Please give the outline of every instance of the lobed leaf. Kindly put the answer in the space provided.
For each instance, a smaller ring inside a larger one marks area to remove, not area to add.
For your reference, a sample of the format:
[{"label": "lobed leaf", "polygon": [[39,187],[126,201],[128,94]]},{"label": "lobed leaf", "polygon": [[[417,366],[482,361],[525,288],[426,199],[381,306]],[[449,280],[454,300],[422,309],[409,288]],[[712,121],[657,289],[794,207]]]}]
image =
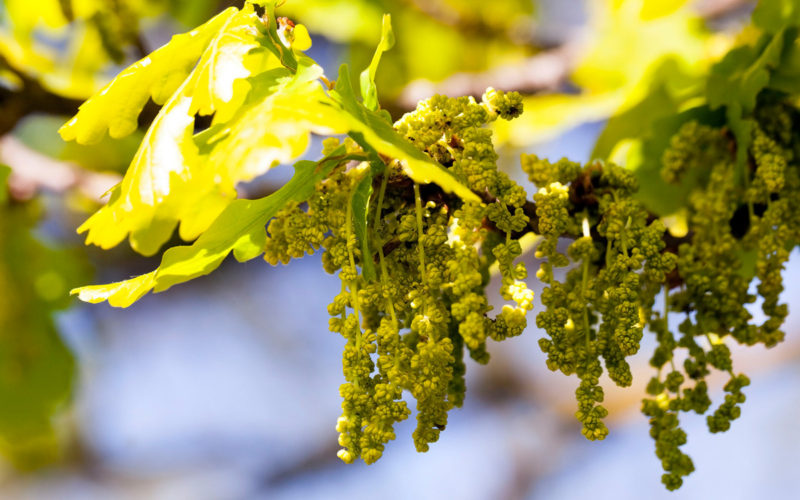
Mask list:
[{"label": "lobed leaf", "polygon": [[77,294],[80,300],[90,303],[99,303],[107,300],[110,306],[117,307],[126,308],[138,300],[153,288],[156,272],[154,271],[128,280],[102,285],[95,285],[82,287],[71,291],[70,294]]},{"label": "lobed leaf", "polygon": [[178,89],[195,66],[209,42],[230,19],[237,13],[238,9],[231,7],[190,32],[173,36],[171,41],[123,71],[97,94],[82,105],[77,114],[58,131],[65,141],[75,140],[83,145],[99,142],[107,131],[112,137],[119,138],[128,135],[136,130],[138,116],[150,97],[158,104],[164,103]]},{"label": "lobed leaf", "polygon": [[770,83],[772,71],[779,67],[785,52],[785,45],[792,44],[796,35],[795,31],[783,28],[773,35],[765,34],[761,37],[755,46],[745,45],[732,50],[718,63],[712,67],[707,86],[707,100],[712,110],[724,106],[728,123],[736,138],[737,146],[737,177],[744,178],[748,149],[752,139],[753,121],[747,118],[755,108],[758,94]]},{"label": "lobed leaf", "polygon": [[382,54],[392,48],[395,42],[395,39],[391,24],[391,16],[385,13],[382,19],[382,27],[381,38],[368,68],[363,71],[360,75],[360,87],[364,106],[376,112],[379,108],[375,78],[377,70]]},{"label": "lobed leaf", "polygon": [[642,100],[629,108],[621,111],[609,118],[602,132],[597,139],[590,157],[594,159],[609,159],[617,144],[627,139],[634,138],[651,129],[654,122],[659,119],[669,116],[678,112],[679,105],[684,95],[676,96],[671,84],[681,72],[681,68],[677,61],[667,58],[655,71],[655,75],[648,92]]},{"label": "lobed leaf", "polygon": [[[131,248],[145,255],[153,255],[167,240],[180,222],[180,236],[185,240],[195,239],[236,196],[235,187],[238,182],[251,179],[279,161],[290,162],[305,150],[311,130],[326,132],[330,129],[315,124],[329,121],[329,116],[318,117],[315,123],[299,120],[296,116],[309,113],[312,100],[308,94],[325,97],[317,80],[322,70],[310,61],[297,74],[280,67],[278,61],[263,49],[259,36],[260,19],[249,7],[222,20],[195,68],[166,102],[147,132],[121,184],[113,189],[109,202],[79,228],[79,232],[88,232],[86,242],[110,249],[130,235]],[[196,113],[215,113],[213,132],[193,137]],[[272,75],[276,72],[282,76],[276,85],[259,85],[264,79],[243,80],[252,74]],[[207,141],[215,142],[212,155],[201,154],[198,146],[208,146]],[[238,146],[245,144],[247,153]]]},{"label": "lobed leaf", "polygon": [[106,249],[117,245],[130,234],[131,247],[145,255],[153,255],[171,235],[178,221],[185,216],[185,212],[203,206],[206,213],[213,207],[217,207],[220,203],[196,205],[207,191],[193,192],[192,183],[196,186],[203,181],[191,167],[199,162],[198,148],[192,139],[194,118],[190,113],[191,99],[177,92],[160,111],[144,138],[122,182],[113,188],[109,202],[78,228],[78,233],[87,232],[86,244],[95,244]]},{"label": "lobed leaf", "polygon": [[782,60],[779,66],[773,70],[771,76],[769,84],[769,88],[783,92],[790,95],[800,93],[800,44],[796,38],[797,29],[787,30],[787,38],[791,33],[791,37],[794,39],[793,43],[788,41],[785,44],[783,56]]},{"label": "lobed leaf", "polygon": [[[316,63],[284,42],[278,32],[273,2],[266,2],[267,15],[263,23],[249,4],[242,12],[231,8],[189,34],[176,36],[170,43],[122,73],[97,96],[89,100],[61,131],[64,139],[75,138],[84,143],[99,139],[107,128],[113,137],[125,134],[136,128],[136,118],[149,95],[164,105],[147,132],[121,184],[113,189],[108,203],[79,227],[79,232],[87,232],[86,243],[110,249],[129,236],[131,247],[141,254],[152,255],[168,240],[177,225],[184,240],[196,239],[236,196],[235,185],[265,172],[275,164],[293,162],[308,146],[310,133],[337,134],[360,131],[379,153],[403,160],[408,172],[419,182],[436,182],[467,197],[474,195],[428,157],[400,138],[382,117],[358,103],[348,79],[340,89],[338,102],[325,93],[319,81],[324,72]],[[375,100],[373,78],[381,52],[392,45],[391,27],[387,17],[381,43],[366,76]],[[194,115],[215,113],[212,128],[194,135]],[[169,59],[179,56],[175,69]],[[187,67],[198,62],[190,74]]]},{"label": "lobed leaf", "polygon": [[322,68],[308,58],[302,57],[299,61],[296,73],[284,68],[276,68],[265,72],[251,79],[252,90],[249,98],[227,123],[216,126],[202,138],[201,149],[209,152],[207,156],[207,168],[228,179],[227,186],[231,191],[235,182],[251,179],[279,163],[289,163],[305,151],[309,143],[309,133],[329,135],[347,133],[348,125],[341,112],[332,106],[332,100],[325,94],[318,79],[324,74]]},{"label": "lobed leaf", "polygon": [[303,202],[313,194],[314,185],[327,175],[335,166],[352,159],[345,155],[344,147],[340,146],[328,156],[318,162],[308,161],[300,161],[295,164],[295,173],[289,181],[272,195],[256,200],[237,200],[227,207],[214,222],[191,246],[182,246],[171,248],[165,252],[157,273],[155,291],[160,292],[176,284],[184,282],[209,273],[218,267],[227,255],[232,252],[238,261],[243,262],[254,258],[261,254],[266,240],[266,223],[282,208],[290,201]]},{"label": "lobed leaf", "polygon": [[784,46],[784,30],[774,36],[764,35],[755,46],[746,45],[737,48],[728,53],[722,60],[712,67],[707,86],[707,96],[708,102],[712,109],[737,103],[741,106],[742,112],[749,115],[755,107],[757,94],[766,87],[769,82],[771,71],[780,64]]},{"label": "lobed leaf", "polygon": [[362,257],[361,262],[363,275],[366,280],[370,281],[374,280],[377,276],[374,264],[372,257],[373,253],[371,249],[368,233],[368,222],[369,204],[373,191],[372,184],[373,178],[372,171],[368,170],[353,192],[351,199],[353,226],[356,237],[360,245]]},{"label": "lobed leaf", "polygon": [[[246,8],[227,20],[206,48],[186,86],[186,93],[192,96],[192,114],[210,115],[216,112],[215,121],[224,121],[240,103],[233,97],[247,95],[249,85],[245,79],[269,67],[277,66],[277,61],[270,60],[269,54],[260,42],[259,35],[260,20],[252,8]],[[237,84],[242,87],[236,89]]]},{"label": "lobed leaf", "polygon": [[350,81],[347,65],[341,65],[335,89],[331,91],[331,95],[341,110],[345,112],[350,132],[359,133],[367,143],[379,153],[388,157],[400,160],[407,175],[419,183],[435,183],[446,191],[455,193],[465,200],[474,201],[481,200],[469,188],[461,183],[446,170],[395,132],[391,124],[387,123],[380,114],[367,108],[358,101]]},{"label": "lobed leaf", "polygon": [[760,0],[753,12],[752,17],[753,24],[768,33],[777,33],[783,28],[789,26],[800,26],[800,4],[795,0]]},{"label": "lobed leaf", "polygon": [[345,146],[341,146],[319,162],[304,161],[296,162],[294,175],[290,181],[273,194],[257,200],[239,199],[228,205],[205,232],[192,245],[172,247],[164,253],[160,265],[155,271],[129,280],[103,285],[88,286],[72,290],[71,294],[77,294],[81,300],[94,303],[106,300],[114,307],[128,307],[151,290],[157,292],[164,291],[174,285],[208,274],[217,268],[232,251],[239,262],[253,259],[262,253],[266,235],[265,223],[290,201],[303,202],[311,196],[315,184],[324,177],[337,165],[354,158],[345,155]]}]

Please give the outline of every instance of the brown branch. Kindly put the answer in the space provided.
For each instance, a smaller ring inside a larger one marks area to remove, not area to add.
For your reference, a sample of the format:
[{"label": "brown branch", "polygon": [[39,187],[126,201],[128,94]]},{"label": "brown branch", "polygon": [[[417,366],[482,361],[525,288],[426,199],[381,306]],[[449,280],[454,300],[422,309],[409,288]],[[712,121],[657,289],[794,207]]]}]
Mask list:
[{"label": "brown branch", "polygon": [[[507,91],[515,90],[525,94],[556,91],[564,86],[583,52],[583,45],[577,37],[560,46],[534,55],[521,63],[498,66],[483,72],[462,72],[454,74],[440,82],[433,82],[426,80],[415,80],[408,84],[395,103],[388,103],[386,108],[393,111],[404,112],[414,109],[418,102],[435,94],[454,96],[470,95],[477,98],[489,87]],[[736,15],[752,6],[754,2],[746,0],[705,0],[696,6],[695,11],[700,17],[713,21],[732,15]],[[412,3],[421,3],[417,0],[406,0]]]},{"label": "brown branch", "polygon": [[716,20],[738,12],[752,8],[754,4],[754,0],[705,0],[699,2],[695,7],[695,12],[707,20]]},{"label": "brown branch", "polygon": [[0,138],[0,163],[8,164],[12,169],[12,174],[9,180],[9,186],[12,197],[19,200],[30,199],[41,191],[60,193],[71,191],[76,191],[96,201],[100,201],[104,194],[121,179],[119,175],[88,171],[72,163],[56,160],[30,149],[17,139],[9,135]]},{"label": "brown branch", "polygon": [[466,15],[441,0],[400,0],[401,4],[444,26],[452,27],[466,36],[493,39],[504,39],[516,44],[532,46],[536,45],[534,38],[534,29],[529,29],[527,33],[521,31],[515,26],[497,26],[489,23],[479,15]]},{"label": "brown branch", "polygon": [[[580,173],[578,177],[569,183],[570,217],[584,212],[598,217],[599,199],[602,190],[609,188],[600,182],[603,165],[596,161]],[[441,187],[435,184],[422,184],[420,188],[420,195],[424,203],[432,201],[439,206],[458,207],[461,199],[454,194],[444,192]],[[529,233],[541,235],[536,203],[527,199],[521,208],[529,220],[526,228],[511,234],[512,238],[517,239]],[[414,185],[410,178],[402,176],[390,179],[386,189],[394,199],[403,199],[408,203],[414,198],[410,186]],[[666,229],[661,237],[664,243],[663,252],[677,253],[681,244],[692,242],[693,232],[681,237],[674,236]],[[382,248],[384,256],[388,255],[404,243],[394,238],[384,243]],[[590,236],[602,248],[606,247],[606,238],[599,233],[596,225],[591,225]],[[676,270],[666,279],[671,289],[680,286],[682,281]],[[489,231],[504,234],[491,219],[485,218],[482,226]],[[477,193],[483,203],[488,204],[500,201],[489,192]],[[564,233],[558,238],[577,239],[581,237],[582,233]],[[738,231],[740,222],[734,219],[730,220],[732,233]],[[656,214],[648,213],[648,223],[659,218]],[[602,268],[605,258],[601,253],[597,262]],[[744,220],[742,224],[749,224],[749,220]]]},{"label": "brown branch", "polygon": [[529,58],[520,64],[502,65],[481,73],[457,73],[438,83],[434,83],[427,80],[414,80],[402,92],[397,102],[398,107],[406,111],[414,109],[418,102],[435,94],[441,94],[453,96],[471,95],[477,98],[483,94],[487,87],[493,87],[499,90],[509,91],[514,90],[527,94],[556,90],[563,85],[577,61],[580,54],[578,42],[570,42],[560,47],[540,53]]},{"label": "brown branch", "polygon": [[0,136],[10,132],[22,118],[32,113],[44,113],[60,115],[71,115],[75,113],[82,101],[63,97],[55,94],[46,89],[35,79],[11,66],[4,57],[0,55],[0,67],[10,70],[21,82],[20,88],[12,90],[0,87],[0,125]]}]

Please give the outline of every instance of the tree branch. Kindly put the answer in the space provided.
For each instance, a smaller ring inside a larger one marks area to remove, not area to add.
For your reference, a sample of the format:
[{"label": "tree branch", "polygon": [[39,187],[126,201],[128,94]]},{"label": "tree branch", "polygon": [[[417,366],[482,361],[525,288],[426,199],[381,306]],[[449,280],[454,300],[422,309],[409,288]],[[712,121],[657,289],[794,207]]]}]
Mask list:
[{"label": "tree branch", "polygon": [[[582,51],[582,45],[578,39],[573,39],[563,45],[534,55],[521,63],[498,66],[483,72],[465,72],[457,73],[439,82],[433,82],[426,80],[416,80],[409,83],[394,104],[387,106],[388,110],[396,107],[399,112],[413,111],[418,102],[435,94],[454,96],[469,95],[479,98],[488,86],[507,91],[515,90],[525,94],[533,94],[541,92],[556,91],[564,86],[575,65],[579,62]],[[696,5],[695,12],[701,17],[711,22],[732,15],[738,15],[752,7],[753,2],[749,0],[705,0]],[[411,3],[420,3],[416,0],[406,0]]]},{"label": "tree branch", "polygon": [[540,53],[529,58],[520,64],[501,65],[481,73],[457,73],[440,82],[436,83],[426,80],[415,80],[408,84],[397,101],[398,106],[406,111],[414,109],[418,102],[435,94],[441,94],[453,96],[469,95],[479,98],[488,86],[507,91],[515,90],[525,94],[532,94],[544,91],[555,91],[563,85],[577,61],[580,54],[578,42],[570,42],[560,47]]},{"label": "tree branch", "polygon": [[82,101],[59,96],[47,90],[35,79],[11,66],[4,57],[0,54],[0,67],[7,69],[12,72],[22,83],[18,90],[10,90],[0,86],[0,107],[3,111],[0,115],[0,136],[4,135],[12,130],[22,118],[31,113],[44,113],[60,115],[71,115],[75,113]]},{"label": "tree branch", "polygon": [[85,196],[98,202],[110,188],[122,179],[118,174],[100,173],[86,170],[72,163],[56,160],[31,149],[12,136],[7,135],[0,138],[0,163],[8,164],[12,169],[12,173],[9,183],[11,195],[18,200],[30,199],[41,190],[59,193],[76,190]]},{"label": "tree branch", "polygon": [[399,0],[408,8],[418,12],[422,15],[431,19],[439,24],[453,28],[465,35],[493,39],[504,39],[516,44],[535,45],[534,29],[520,30],[515,26],[499,26],[490,24],[480,15],[468,10],[472,15],[467,15],[442,0]]},{"label": "tree branch", "polygon": [[751,0],[705,0],[698,3],[695,10],[699,15],[707,20],[715,20],[736,13],[741,10],[748,10],[752,8],[755,3]]}]

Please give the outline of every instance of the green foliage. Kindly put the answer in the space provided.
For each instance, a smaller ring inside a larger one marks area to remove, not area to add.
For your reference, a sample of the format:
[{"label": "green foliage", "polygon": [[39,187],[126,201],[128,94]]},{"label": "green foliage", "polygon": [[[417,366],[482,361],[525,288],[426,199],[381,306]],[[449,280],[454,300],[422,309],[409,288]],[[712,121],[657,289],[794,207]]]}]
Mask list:
[{"label": "green foliage", "polygon": [[11,168],[6,165],[0,164],[0,205],[6,205],[8,198],[8,191],[6,187],[8,179],[11,173]]},{"label": "green foliage", "polygon": [[372,110],[377,110],[379,106],[377,92],[377,88],[375,84],[375,78],[382,54],[392,48],[395,43],[395,40],[391,25],[391,17],[388,15],[384,15],[382,25],[381,39],[368,68],[361,73],[360,77],[361,93],[365,107]]},{"label": "green foliage", "polygon": [[[392,51],[384,54],[385,65],[376,77],[384,99],[395,99],[408,83],[419,79],[438,81],[458,72],[484,71],[499,63],[517,62],[539,49],[528,32],[529,26],[536,21],[536,3],[525,0],[495,0],[488,2],[477,0],[440,1],[434,2],[398,0],[305,0],[287,2],[281,6],[281,12],[307,25],[309,29],[339,43],[346,44],[346,58],[355,67],[367,66],[374,56],[374,46],[382,34],[381,15],[388,12],[397,31],[403,34]],[[350,76],[354,79],[359,75],[355,73]]]},{"label": "green foliage", "polygon": [[794,0],[760,0],[752,15],[753,24],[767,33],[773,34],[777,33],[788,26],[800,26],[800,6]]},{"label": "green foliage", "polygon": [[[147,132],[121,184],[112,191],[109,202],[78,229],[88,233],[86,241],[106,249],[115,246],[128,236],[133,248],[144,255],[156,254],[180,222],[180,235],[185,241],[197,238],[236,196],[235,185],[261,174],[277,163],[289,163],[307,148],[310,132],[323,134],[360,133],[377,153],[404,160],[410,175],[420,182],[436,182],[465,196],[475,196],[424,155],[403,142],[379,114],[367,108],[356,98],[344,68],[336,89],[326,94],[319,82],[323,69],[288,43],[297,28],[279,25],[268,5],[266,17],[260,18],[249,3],[242,11],[232,7],[191,33],[175,36],[171,42],[126,70],[100,93],[85,103],[77,115],[61,129],[62,138],[88,142],[98,140],[107,129],[115,138],[134,131],[136,120],[148,95],[164,105]],[[213,114],[211,128],[195,134],[195,114]]]},{"label": "green foliage", "polygon": [[[519,114],[519,95],[490,92],[480,105],[471,98],[450,99],[439,96],[423,103],[394,126],[420,153],[441,158],[448,172],[461,182],[469,182],[495,200],[486,204],[457,198],[443,190],[443,186],[421,186],[406,175],[397,159],[373,168],[368,163],[349,169],[342,164],[318,184],[305,209],[296,204],[285,207],[269,224],[265,258],[271,263],[284,263],[323,247],[322,261],[326,271],[339,273],[343,289],[328,307],[331,329],[346,338],[343,365],[346,382],[341,388],[343,416],[338,421],[340,458],[348,463],[360,457],[370,464],[382,455],[386,442],[395,438],[393,424],[408,417],[409,412],[401,398],[405,389],[417,400],[417,426],[413,436],[418,451],[426,451],[446,425],[448,410],[464,403],[464,347],[478,362],[488,362],[487,339],[501,340],[520,334],[526,325],[525,314],[532,306],[532,293],[521,280],[526,276],[525,265],[514,261],[522,253],[517,235],[527,227],[528,218],[521,210],[525,192],[498,170],[490,132],[480,127],[502,115],[509,118]],[[498,260],[503,280],[501,294],[516,306],[507,305],[492,319],[485,314],[490,311],[483,278],[494,260]],[[488,232],[481,227],[487,216],[506,237],[505,243],[487,244]],[[377,261],[381,273],[378,280],[370,270]],[[359,150],[358,142],[348,139],[346,147]],[[325,151],[338,144],[334,138],[325,143]],[[377,199],[369,193],[379,184]],[[348,79],[344,71],[339,81]]]},{"label": "green foliage", "polygon": [[468,188],[429,157],[415,148],[395,132],[385,116],[363,106],[358,100],[350,80],[348,68],[344,64],[340,69],[335,88],[331,92],[331,96],[337,104],[347,122],[348,132],[363,139],[370,148],[385,156],[403,160],[403,170],[415,181],[421,183],[436,183],[446,191],[454,193],[465,199],[477,201],[477,196]]},{"label": "green foliage", "polygon": [[[528,111],[521,119],[511,123],[500,122],[495,125],[499,142],[521,147],[555,137],[559,133],[586,122],[618,117],[645,100],[650,101],[658,87],[671,94],[681,95],[690,90],[693,81],[705,78],[710,61],[707,55],[712,51],[710,35],[690,1],[684,0],[635,0],[613,1],[599,0],[586,2],[589,17],[584,42],[587,49],[580,52],[574,66],[569,68],[568,80],[578,88],[579,92],[559,93],[544,92],[526,96],[523,103]],[[647,114],[638,114],[636,119],[648,124],[652,117]],[[597,153],[605,159],[607,152]]]},{"label": "green foliage", "polygon": [[201,169],[189,170],[200,161],[198,147],[192,138],[195,113],[228,112],[224,104],[232,101],[236,79],[248,75],[244,55],[256,47],[255,37],[249,34],[258,18],[252,10],[239,12],[232,7],[193,32],[177,36],[168,44],[122,73],[99,94],[85,103],[77,115],[60,130],[63,138],[85,143],[99,140],[107,129],[114,138],[130,134],[136,129],[136,119],[148,97],[164,105],[145,136],[122,183],[113,190],[110,202],[82,226],[80,231],[88,231],[88,240],[104,248],[115,246],[130,233],[132,247],[146,255],[152,255],[168,239],[178,221],[188,217],[193,217],[193,224],[182,225],[182,235],[187,239],[193,239],[215,218],[230,199],[235,184],[243,173],[231,172],[232,178],[224,177],[222,182],[217,182]]},{"label": "green foliage", "polygon": [[85,99],[101,88],[105,80],[105,73],[130,59],[128,55],[142,49],[140,41],[142,26],[168,12],[192,26],[207,18],[215,7],[209,0],[192,1],[180,0],[128,0],[111,2],[104,0],[38,0],[35,4],[22,0],[5,0],[0,6],[0,57],[15,70],[34,78],[50,91],[68,97]]},{"label": "green foliage", "polygon": [[[393,123],[377,101],[376,68],[394,39],[386,16],[379,45],[360,79],[360,99],[344,64],[335,83],[325,78],[321,67],[303,53],[308,46],[305,28],[275,17],[275,2],[265,0],[227,11],[131,67],[83,107],[61,133],[83,142],[131,131],[148,95],[163,105],[124,178],[107,203],[78,230],[88,231],[87,242],[110,248],[129,236],[134,250],[155,254],[179,224],[179,235],[194,244],[167,249],[157,270],[130,280],[74,290],[83,300],[127,307],[144,295],[212,272],[231,252],[239,262],[261,255],[273,266],[321,250],[324,269],[340,277],[341,291],[328,307],[330,329],[344,337],[342,415],[337,424],[341,460],[375,462],[395,436],[393,425],[411,415],[402,394],[409,393],[417,403],[416,449],[425,452],[446,426],[449,411],[464,404],[465,353],[480,363],[488,362],[487,342],[521,335],[533,304],[520,240],[529,233],[537,236],[538,277],[545,285],[535,323],[546,334],[538,341],[551,370],[578,377],[576,417],[589,440],[606,438],[603,375],[622,388],[633,384],[629,359],[639,352],[646,331],[658,342],[649,363],[658,371],[648,384],[644,404],[667,489],[677,489],[695,466],[681,448],[689,438],[680,427],[680,412],[709,413],[709,377],[713,369],[728,374],[724,401],[706,417],[710,432],[725,431],[740,414],[749,378],[735,372],[729,344],[776,346],[789,308],[780,302],[781,271],[800,238],[800,111],[797,106],[798,47],[797,10],[790,1],[762,0],[754,14],[755,39],[746,39],[707,71],[694,54],[701,38],[682,2],[612,2],[606,28],[614,28],[635,17],[667,31],[678,26],[686,38],[662,41],[608,71],[586,61],[574,77],[590,91],[583,97],[623,106],[597,141],[595,155],[608,159],[627,153],[626,168],[599,159],[583,165],[564,159],[556,163],[523,154],[521,167],[537,190],[529,201],[524,188],[498,169],[491,124],[519,117],[524,101],[519,94],[488,89],[482,98],[433,96]],[[257,200],[236,199],[236,183],[255,177],[277,164],[292,162],[307,149],[310,134],[349,136],[323,140],[322,160],[296,162],[293,179],[272,194]],[[491,268],[501,274],[500,296],[508,303],[494,315],[485,291]],[[641,32],[621,39],[603,38],[595,54],[618,51],[620,42],[635,45]],[[766,321],[756,325],[749,308],[759,297]],[[209,128],[197,132],[195,115],[213,115]],[[138,93],[121,105],[115,99],[133,84]],[[167,55],[179,52],[182,64],[172,64]]]},{"label": "green foliage", "polygon": [[126,281],[104,285],[83,287],[78,292],[81,300],[94,303],[107,300],[114,307],[127,307],[151,290],[162,291],[174,285],[208,274],[217,268],[232,251],[238,261],[242,262],[253,259],[263,252],[263,242],[266,237],[264,226],[288,202],[302,203],[312,194],[308,189],[331,171],[332,167],[355,158],[344,154],[344,148],[339,148],[320,162],[300,161],[295,166],[295,174],[290,181],[273,194],[258,200],[237,200],[227,206],[209,228],[190,246],[173,247],[165,252],[158,270]]},{"label": "green foliage", "polygon": [[[372,182],[373,184],[373,176],[371,171],[367,171],[362,179],[356,186],[352,193],[351,201],[353,218],[353,227],[354,233],[360,245],[360,249],[363,255],[368,255],[371,249],[368,231],[368,214],[371,197],[373,194]],[[362,268],[364,277],[367,281],[373,281],[377,277],[373,260],[369,259],[364,259]]]},{"label": "green foliage", "polygon": [[68,304],[64,299],[65,292],[76,283],[86,279],[86,265],[74,250],[52,248],[41,243],[33,234],[40,213],[35,203],[17,204],[8,200],[5,180],[9,172],[8,167],[0,166],[0,294],[4,298],[0,304],[0,424],[0,453],[22,469],[45,465],[59,457],[60,445],[53,419],[70,397],[75,375],[75,364],[72,354],[59,337],[54,324],[54,313]]},{"label": "green foliage", "polygon": [[[230,8],[198,28],[182,35],[177,35],[166,45],[122,72],[99,93],[81,106],[79,113],[59,130],[64,141],[74,140],[82,144],[97,143],[107,132],[114,138],[126,137],[137,129],[137,119],[148,99],[152,98],[156,104],[164,104],[184,82],[189,74],[196,74],[194,84],[201,93],[205,86],[213,90],[215,75],[208,76],[209,70],[204,68],[197,72],[192,71],[207,45],[211,43],[218,45],[222,34],[226,33],[226,28],[236,13],[236,9]],[[211,96],[198,94],[196,107],[209,108],[211,103],[206,102]],[[222,72],[214,67],[211,71]],[[211,51],[205,59],[210,59]]]}]

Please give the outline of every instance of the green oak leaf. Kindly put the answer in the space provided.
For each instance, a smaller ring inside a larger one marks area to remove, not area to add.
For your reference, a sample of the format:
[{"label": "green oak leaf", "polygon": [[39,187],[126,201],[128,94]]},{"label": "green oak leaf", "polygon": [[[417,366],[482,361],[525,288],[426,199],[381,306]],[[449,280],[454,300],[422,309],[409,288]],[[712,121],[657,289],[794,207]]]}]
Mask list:
[{"label": "green oak leaf", "polygon": [[337,165],[350,160],[363,158],[346,155],[344,146],[340,146],[329,155],[318,162],[300,161],[296,163],[294,176],[285,185],[269,196],[255,200],[239,199],[228,205],[205,232],[192,245],[172,247],[165,252],[158,268],[150,273],[120,282],[82,287],[71,291],[84,301],[95,303],[106,300],[114,307],[128,307],[150,291],[161,292],[173,286],[210,273],[217,268],[231,252],[240,263],[261,255],[266,238],[266,224],[276,213],[290,201],[303,202],[311,196],[315,184],[324,177]]},{"label": "green oak leaf", "polygon": [[789,94],[800,94],[800,42],[797,38],[798,28],[791,28],[786,31],[784,51],[781,62],[772,72],[771,78],[768,87]]},{"label": "green oak leaf", "polygon": [[371,170],[367,170],[366,174],[353,191],[351,198],[352,215],[352,219],[354,231],[361,248],[362,259],[362,273],[365,279],[369,281],[374,280],[377,276],[374,264],[372,257],[373,253],[371,249],[368,230],[368,224],[369,204],[373,191],[372,184],[373,176]]},{"label": "green oak leaf", "polygon": [[[442,167],[397,134],[384,116],[359,102],[344,65],[336,88],[325,93],[322,68],[302,53],[285,44],[277,30],[273,4],[267,2],[265,19],[258,18],[251,5],[220,19],[216,33],[208,36],[197,65],[165,101],[145,136],[122,182],[112,190],[109,201],[78,229],[87,233],[86,242],[108,249],[128,237],[133,248],[146,256],[156,253],[178,227],[181,238],[199,244],[168,249],[156,274],[109,285],[79,289],[80,297],[88,301],[109,300],[114,305],[129,305],[153,288],[156,292],[213,270],[230,251],[243,260],[261,252],[262,243],[244,236],[229,249],[216,249],[222,253],[197,255],[192,250],[231,236],[228,227],[238,228],[238,217],[260,210],[262,203],[268,207],[287,192],[269,200],[235,200],[237,183],[253,179],[278,163],[290,163],[306,150],[312,133],[324,135],[351,134],[368,153],[371,166],[384,166],[379,156],[396,159],[416,182],[434,182],[464,198],[478,202],[479,198]],[[361,243],[369,248],[366,232],[366,215],[369,196],[358,196],[357,217],[363,218]],[[215,113],[210,127],[195,134],[195,114]],[[387,18],[379,53],[391,45],[391,29]],[[83,122],[80,113],[65,129]],[[379,54],[367,74],[376,69]],[[365,264],[368,275],[372,263]]]},{"label": "green oak leaf", "polygon": [[774,35],[764,35],[755,46],[747,45],[738,47],[727,54],[722,60],[712,67],[707,86],[707,96],[708,102],[712,109],[737,103],[741,106],[742,112],[747,115],[752,112],[756,105],[757,94],[769,84],[771,71],[779,66],[783,52],[785,33],[782,31]]},{"label": "green oak leaf", "polygon": [[790,26],[800,26],[800,4],[795,0],[760,0],[753,12],[752,17],[753,24],[768,33],[778,33],[782,28]]},{"label": "green oak leaf", "polygon": [[76,115],[60,129],[60,134],[65,141],[75,140],[83,145],[99,142],[107,131],[113,138],[121,138],[134,132],[137,128],[137,118],[150,97],[157,104],[164,104],[184,82],[195,66],[209,43],[228,22],[238,13],[238,9],[231,7],[190,32],[173,36],[171,41],[123,71],[97,94],[82,105]]},{"label": "green oak leaf", "polygon": [[681,73],[681,67],[678,60],[672,59],[667,59],[657,68],[648,92],[642,100],[625,110],[609,118],[592,151],[591,158],[596,159],[608,159],[612,153],[617,144],[626,139],[638,137],[650,129],[655,121],[673,114],[677,112],[681,102],[685,97],[673,89],[670,80],[675,80],[677,75],[682,77],[689,83],[692,77]]},{"label": "green oak leaf", "polygon": [[[207,169],[232,181],[249,180],[280,163],[290,163],[307,149],[310,133],[325,135],[342,134],[349,130],[346,118],[325,93],[318,79],[324,74],[322,68],[307,57],[300,57],[296,73],[286,68],[274,68],[251,78],[250,82],[253,87],[249,97],[228,122],[214,126],[206,133],[198,137],[202,151],[206,152]],[[227,186],[231,194],[234,186],[230,181]]]},{"label": "green oak leaf", "polygon": [[71,290],[70,294],[77,294],[80,300],[90,303],[99,303],[107,300],[110,306],[124,308],[129,306],[136,302],[153,288],[156,271],[151,272],[123,281],[109,284],[85,286],[77,289]]},{"label": "green oak leaf", "polygon": [[347,65],[343,64],[340,68],[339,75],[335,88],[330,93],[342,111],[346,113],[350,132],[358,133],[363,137],[364,141],[382,155],[400,160],[407,175],[419,183],[435,183],[448,192],[453,192],[465,200],[480,201],[479,197],[454,177],[444,168],[399,135],[378,113],[367,108],[358,101],[351,83]]},{"label": "green oak leaf", "polygon": [[[145,255],[153,255],[167,240],[180,222],[180,236],[187,241],[197,238],[236,195],[235,186],[264,172],[278,162],[290,162],[306,149],[310,132],[330,133],[346,131],[340,119],[339,130],[332,130],[325,124],[335,122],[328,106],[317,106],[318,113],[314,115],[314,102],[327,98],[317,80],[322,74],[322,69],[306,57],[296,74],[281,67],[277,60],[262,48],[259,28],[261,21],[251,8],[233,13],[220,24],[217,34],[211,38],[196,67],[168,99],[149,128],[121,184],[113,189],[108,203],[81,226],[78,232],[88,232],[86,242],[105,248],[116,246],[128,236],[133,249]],[[193,137],[196,113],[215,113],[213,132]],[[263,80],[277,72],[281,74],[274,85],[262,85]],[[206,155],[198,150],[205,142],[214,142],[213,151]]]},{"label": "green oak leaf", "polygon": [[378,66],[380,62],[382,54],[392,48],[395,42],[395,39],[391,24],[391,16],[385,13],[382,20],[382,27],[381,38],[368,68],[363,71],[360,75],[360,87],[364,106],[371,110],[376,111],[380,108],[377,95],[377,88],[375,82],[375,78]]},{"label": "green oak leaf", "polygon": [[687,205],[689,195],[697,186],[705,184],[707,173],[697,168],[688,173],[682,180],[680,185],[668,184],[661,175],[663,153],[668,148],[671,139],[685,123],[695,120],[703,124],[719,127],[725,123],[725,116],[721,110],[713,111],[707,106],[699,106],[680,113],[664,117],[655,121],[650,129],[641,139],[640,149],[627,163],[627,167],[634,171],[639,182],[639,189],[637,196],[650,211],[660,216],[666,216],[674,213]]}]

